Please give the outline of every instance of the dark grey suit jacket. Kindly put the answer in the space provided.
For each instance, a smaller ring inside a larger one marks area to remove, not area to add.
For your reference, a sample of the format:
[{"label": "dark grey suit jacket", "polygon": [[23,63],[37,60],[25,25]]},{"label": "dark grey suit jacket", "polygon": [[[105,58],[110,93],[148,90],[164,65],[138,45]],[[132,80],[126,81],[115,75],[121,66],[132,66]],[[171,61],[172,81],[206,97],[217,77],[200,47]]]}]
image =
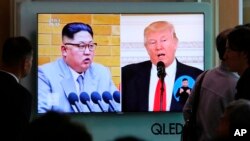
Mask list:
[{"label": "dark grey suit jacket", "polygon": [[0,128],[2,128],[1,133],[1,139],[5,138],[6,139],[15,141],[16,140],[20,140],[20,138],[25,129],[28,125],[30,120],[31,115],[32,97],[28,90],[18,83],[14,77],[7,73],[2,71],[0,71],[0,92],[1,98],[0,96],[1,103],[0,101],[1,113],[1,126]]}]

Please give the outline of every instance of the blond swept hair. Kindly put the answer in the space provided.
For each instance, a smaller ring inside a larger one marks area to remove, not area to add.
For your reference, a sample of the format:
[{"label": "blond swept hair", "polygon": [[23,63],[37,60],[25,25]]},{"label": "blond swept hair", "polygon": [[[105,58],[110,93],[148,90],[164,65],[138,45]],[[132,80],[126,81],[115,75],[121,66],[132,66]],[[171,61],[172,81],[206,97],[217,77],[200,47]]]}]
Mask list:
[{"label": "blond swept hair", "polygon": [[146,42],[146,37],[148,33],[148,32],[153,31],[161,31],[167,29],[169,29],[172,34],[174,38],[178,40],[178,39],[176,35],[175,29],[173,25],[174,24],[169,23],[171,22],[165,21],[156,21],[154,22],[149,24],[144,30],[144,42]]}]

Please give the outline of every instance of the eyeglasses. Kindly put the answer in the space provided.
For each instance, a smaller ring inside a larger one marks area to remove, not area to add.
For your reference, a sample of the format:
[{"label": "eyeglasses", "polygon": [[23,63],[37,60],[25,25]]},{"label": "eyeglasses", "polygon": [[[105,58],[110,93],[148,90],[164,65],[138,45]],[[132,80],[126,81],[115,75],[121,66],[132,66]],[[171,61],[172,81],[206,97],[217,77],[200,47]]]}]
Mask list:
[{"label": "eyeglasses", "polygon": [[85,52],[85,51],[88,46],[89,51],[94,51],[96,46],[97,46],[97,43],[92,43],[88,44],[82,43],[78,44],[70,43],[66,43],[63,45],[71,45],[78,48],[80,50],[78,51]]}]

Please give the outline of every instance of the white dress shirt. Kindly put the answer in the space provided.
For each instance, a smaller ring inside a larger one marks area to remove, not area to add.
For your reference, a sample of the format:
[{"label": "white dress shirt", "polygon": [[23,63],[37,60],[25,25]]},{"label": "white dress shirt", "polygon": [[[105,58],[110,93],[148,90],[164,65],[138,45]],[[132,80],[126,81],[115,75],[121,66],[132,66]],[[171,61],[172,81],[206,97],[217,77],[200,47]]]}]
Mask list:
[{"label": "white dress shirt", "polygon": [[[164,81],[166,86],[167,92],[166,90],[167,94],[166,98],[167,98],[166,102],[167,102],[166,106],[166,111],[170,111],[170,108],[172,97],[173,88],[175,80],[176,70],[177,64],[175,59],[174,61],[169,67],[165,68],[166,74],[166,78],[165,76]],[[154,104],[155,94],[156,89],[158,80],[159,79],[157,75],[157,68],[153,63],[152,66],[150,74],[150,78],[149,93],[149,104],[148,111],[153,111]]]}]

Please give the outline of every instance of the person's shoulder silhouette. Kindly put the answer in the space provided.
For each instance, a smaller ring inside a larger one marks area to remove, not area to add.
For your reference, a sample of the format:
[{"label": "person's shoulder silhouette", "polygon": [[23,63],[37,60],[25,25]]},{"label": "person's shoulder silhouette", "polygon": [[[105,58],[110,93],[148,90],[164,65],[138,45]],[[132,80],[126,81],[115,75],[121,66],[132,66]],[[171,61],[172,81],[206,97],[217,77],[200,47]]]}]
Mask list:
[{"label": "person's shoulder silhouette", "polygon": [[8,138],[8,140],[19,140],[22,134],[26,127],[29,123],[32,112],[32,108],[33,98],[31,93],[24,86],[20,84],[21,79],[28,75],[31,69],[33,57],[33,48],[30,41],[26,37],[20,36],[15,37],[10,37],[5,40],[2,49],[1,56],[0,77],[0,83],[1,103],[0,105],[2,108],[1,112],[5,114],[1,118],[1,130],[2,128],[1,137],[4,138]]},{"label": "person's shoulder silhouette", "polygon": [[134,136],[121,136],[123,137],[118,137],[113,141],[146,141],[142,139]]}]

